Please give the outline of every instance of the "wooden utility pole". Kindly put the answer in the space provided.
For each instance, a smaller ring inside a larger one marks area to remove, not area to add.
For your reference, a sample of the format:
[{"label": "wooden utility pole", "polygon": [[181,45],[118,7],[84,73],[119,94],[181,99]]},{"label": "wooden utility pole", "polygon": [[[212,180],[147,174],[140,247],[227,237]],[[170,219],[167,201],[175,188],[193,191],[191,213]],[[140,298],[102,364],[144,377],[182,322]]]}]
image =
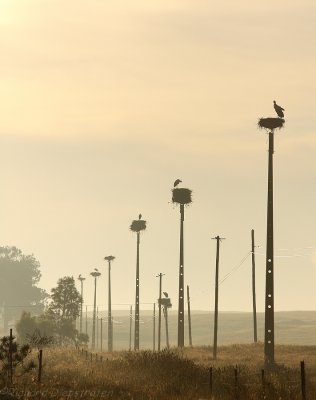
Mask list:
[{"label": "wooden utility pole", "polygon": [[132,304],[130,307],[130,325],[129,340],[129,349],[131,352],[132,340]]},{"label": "wooden utility pole", "polygon": [[85,321],[85,334],[88,335],[88,317],[87,306],[86,306]]},{"label": "wooden utility pole", "polygon": [[170,347],[169,341],[169,337],[168,320],[168,308],[169,307],[165,306],[163,307],[163,311],[165,319],[166,336],[166,344],[168,350]]},{"label": "wooden utility pole", "polygon": [[252,283],[253,303],[253,316],[254,334],[254,342],[257,343],[257,324],[256,305],[256,289],[255,270],[255,246],[254,231],[252,228],[251,232],[252,244],[251,250],[252,256]]},{"label": "wooden utility pole", "polygon": [[189,345],[192,346],[192,338],[191,321],[191,313],[190,302],[189,285],[187,285],[187,294],[188,312],[188,320],[189,338]]},{"label": "wooden utility pole", "polygon": [[162,276],[165,274],[160,273],[155,277],[159,277],[159,295],[158,304],[159,308],[158,311],[158,351],[160,351],[161,347],[161,303],[162,285]]},{"label": "wooden utility pole", "polygon": [[225,238],[219,238],[221,237],[217,236],[211,239],[218,241],[217,242],[216,259],[216,263],[215,284],[215,301],[214,322],[214,333],[213,354],[213,359],[215,359],[216,361],[217,355],[217,344],[218,324],[218,291],[219,271],[219,257],[220,241],[224,239]]},{"label": "wooden utility pole", "polygon": [[156,330],[155,325],[156,322],[155,317],[156,319],[155,313],[155,309],[156,303],[154,303],[153,306],[153,351],[155,351],[155,335],[156,333],[155,328]]},{"label": "wooden utility pole", "polygon": [[101,333],[100,345],[100,349],[102,353],[103,349],[103,318],[101,318],[100,321],[101,330],[100,335]]}]

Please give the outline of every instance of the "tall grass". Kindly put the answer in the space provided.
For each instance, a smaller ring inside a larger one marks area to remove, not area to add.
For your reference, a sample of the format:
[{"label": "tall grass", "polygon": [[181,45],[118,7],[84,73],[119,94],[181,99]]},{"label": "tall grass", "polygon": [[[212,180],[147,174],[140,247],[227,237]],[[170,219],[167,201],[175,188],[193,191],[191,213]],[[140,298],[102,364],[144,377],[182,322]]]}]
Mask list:
[{"label": "tall grass", "polygon": [[[308,400],[316,399],[316,348],[283,346],[276,349],[279,357],[283,354],[284,361],[272,372],[266,372],[263,386],[261,377],[262,359],[262,344],[252,346],[232,346],[225,348],[219,348],[219,359],[215,363],[211,358],[211,349],[206,347],[202,348],[186,348],[182,351],[174,349],[154,353],[150,351],[102,353],[102,363],[100,357],[86,360],[85,354],[71,349],[53,348],[44,351],[43,357],[44,365],[41,385],[37,383],[37,371],[35,370],[29,374],[15,379],[14,391],[22,399],[64,399],[87,399],[148,400],[186,400],[211,399],[209,380],[209,367],[213,367],[213,399],[224,400],[238,399],[243,400],[267,399],[274,400],[301,400],[299,360],[309,358],[306,364]],[[234,378],[237,363],[237,382]]]}]

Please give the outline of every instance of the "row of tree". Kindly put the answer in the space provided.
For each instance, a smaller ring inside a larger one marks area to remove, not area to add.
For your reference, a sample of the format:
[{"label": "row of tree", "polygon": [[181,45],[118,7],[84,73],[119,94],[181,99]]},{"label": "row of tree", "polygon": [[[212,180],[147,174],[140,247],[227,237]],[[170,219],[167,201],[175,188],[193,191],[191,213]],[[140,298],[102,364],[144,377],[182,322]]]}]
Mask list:
[{"label": "row of tree", "polygon": [[0,303],[2,303],[4,326],[4,330],[8,331],[8,324],[10,320],[20,318],[16,326],[17,333],[20,341],[25,342],[35,335],[39,337],[49,337],[58,344],[81,343],[87,342],[88,338],[85,334],[79,335],[75,325],[76,318],[79,316],[82,299],[80,294],[76,288],[74,278],[69,276],[64,277],[59,279],[56,287],[52,289],[50,295],[44,290],[37,286],[41,277],[40,268],[40,264],[36,258],[32,255],[24,255],[21,250],[14,247],[0,247]]}]

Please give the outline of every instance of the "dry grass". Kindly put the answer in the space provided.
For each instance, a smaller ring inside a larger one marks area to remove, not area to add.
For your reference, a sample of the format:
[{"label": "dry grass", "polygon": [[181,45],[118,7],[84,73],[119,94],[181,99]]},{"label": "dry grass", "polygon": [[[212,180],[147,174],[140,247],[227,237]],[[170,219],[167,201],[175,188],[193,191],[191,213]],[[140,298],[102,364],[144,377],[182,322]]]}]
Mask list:
[{"label": "dry grass", "polygon": [[[263,399],[263,388],[261,380],[261,369],[263,365],[263,344],[255,345],[237,345],[218,348],[218,361],[212,360],[212,349],[208,347],[185,348],[182,352],[176,349],[154,353],[150,351],[103,353],[103,360],[86,358],[85,354],[74,350],[56,348],[43,351],[44,367],[42,384],[36,383],[37,371],[15,380],[15,388],[21,399],[107,399],[162,400],[211,399],[209,383],[209,368],[213,366],[213,399],[224,400],[236,399],[243,400]],[[275,373],[266,373],[265,389],[266,399],[291,400],[301,399],[299,362],[304,359],[306,364],[308,400],[316,399],[316,347],[304,346],[277,346],[275,355],[279,365]],[[238,380],[235,384],[235,365],[238,365]]]}]

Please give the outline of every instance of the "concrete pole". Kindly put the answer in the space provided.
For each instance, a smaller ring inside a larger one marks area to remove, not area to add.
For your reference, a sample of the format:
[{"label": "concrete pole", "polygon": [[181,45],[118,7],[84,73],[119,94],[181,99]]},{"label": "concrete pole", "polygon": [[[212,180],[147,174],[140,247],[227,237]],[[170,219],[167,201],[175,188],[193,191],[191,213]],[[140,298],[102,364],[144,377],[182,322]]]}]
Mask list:
[{"label": "concrete pole", "polygon": [[269,134],[269,150],[268,173],[268,191],[267,214],[267,237],[266,260],[266,285],[265,308],[265,343],[264,345],[265,361],[266,366],[268,367],[274,364],[274,248],[273,203],[273,165],[274,143],[274,133],[272,130]]}]

